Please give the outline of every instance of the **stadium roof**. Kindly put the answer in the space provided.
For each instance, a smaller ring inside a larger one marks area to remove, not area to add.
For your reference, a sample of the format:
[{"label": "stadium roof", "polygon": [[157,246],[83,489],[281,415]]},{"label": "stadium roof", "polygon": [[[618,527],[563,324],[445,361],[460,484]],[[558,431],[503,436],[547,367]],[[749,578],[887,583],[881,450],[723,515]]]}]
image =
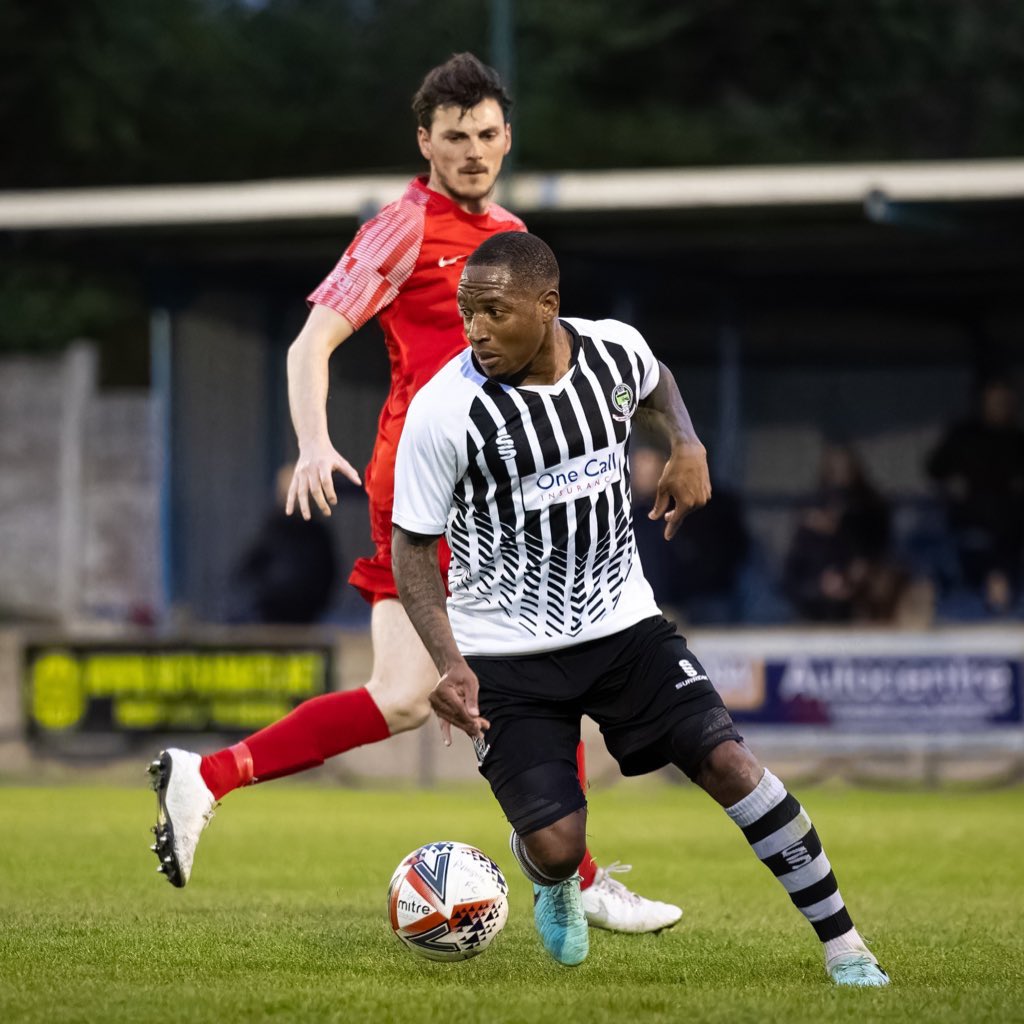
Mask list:
[{"label": "stadium roof", "polygon": [[[970,161],[779,166],[579,172],[519,173],[502,193],[502,201],[525,216],[538,212],[787,208],[865,204],[875,195],[897,204],[1024,200],[1024,158]],[[209,184],[0,192],[0,230],[48,230],[301,221],[366,216],[399,195],[408,179],[407,175],[368,176]]]}]

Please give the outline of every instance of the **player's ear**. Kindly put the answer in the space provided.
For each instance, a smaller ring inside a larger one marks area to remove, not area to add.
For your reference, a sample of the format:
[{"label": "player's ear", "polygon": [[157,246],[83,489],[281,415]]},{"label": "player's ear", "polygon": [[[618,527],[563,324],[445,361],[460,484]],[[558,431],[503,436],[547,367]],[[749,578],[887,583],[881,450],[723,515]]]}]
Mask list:
[{"label": "player's ear", "polygon": [[560,302],[560,298],[558,290],[554,288],[550,288],[541,295],[538,301],[541,309],[542,320],[545,324],[550,322],[558,316]]},{"label": "player's ear", "polygon": [[430,139],[430,131],[422,126],[417,127],[417,139],[421,155],[429,162],[432,158],[432,149]]},{"label": "player's ear", "polygon": [[507,155],[510,152],[512,140],[512,129],[510,123],[505,123],[505,144],[503,152],[503,155]]}]

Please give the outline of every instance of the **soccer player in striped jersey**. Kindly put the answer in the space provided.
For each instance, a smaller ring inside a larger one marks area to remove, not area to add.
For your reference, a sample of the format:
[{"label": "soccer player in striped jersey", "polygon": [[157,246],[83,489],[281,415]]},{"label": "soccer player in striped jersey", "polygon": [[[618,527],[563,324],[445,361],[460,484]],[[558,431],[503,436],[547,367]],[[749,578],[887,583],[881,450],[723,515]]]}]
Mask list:
[{"label": "soccer player in striped jersey", "polygon": [[[510,101],[497,74],[470,54],[459,54],[428,73],[413,102],[421,154],[429,162],[429,174],[413,179],[402,197],[363,225],[327,279],[310,295],[311,313],[288,355],[289,402],[300,449],[285,508],[310,519],[312,502],[327,516],[337,499],[331,474],[338,472],[358,485],[360,475],[334,447],[327,432],[328,361],[332,352],[375,315],[383,329],[391,363],[391,388],[379,419],[377,439],[366,474],[375,555],[357,561],[349,580],[372,606],[373,671],[365,687],[313,698],[286,717],[240,743],[206,757],[173,748],[163,752],[151,767],[159,800],[155,848],[162,872],[178,887],[189,881],[196,845],[217,800],[238,787],[299,772],[346,751],[422,725],[429,715],[428,695],[438,678],[398,599],[390,562],[395,455],[410,399],[466,342],[454,294],[464,261],[482,241],[500,231],[526,231],[522,221],[492,201],[496,180],[511,143]],[[675,924],[683,912],[673,905],[640,897],[612,876],[617,866],[601,869],[587,851],[580,865],[589,919],[596,926],[635,932],[656,931]],[[448,550],[441,548],[441,565],[447,570]],[[581,778],[584,764],[581,744],[578,754]]]},{"label": "soccer player in striped jersey", "polygon": [[[640,775],[673,763],[722,805],[816,931],[829,975],[839,985],[880,986],[889,979],[854,927],[817,833],[802,806],[745,746],[712,682],[682,636],[661,616],[636,554],[626,461],[632,419],[639,414],[666,429],[673,450],[659,483],[651,518],[665,518],[667,539],[678,530],[684,513],[711,497],[706,459],[674,380],[635,329],[618,321],[559,318],[558,266],[550,249],[533,235],[504,233],[485,241],[467,261],[457,295],[471,349],[454,357],[412,401],[397,457],[393,549],[395,575],[406,610],[442,677],[430,700],[449,732],[453,724],[472,737],[480,769],[513,827],[511,848],[535,890],[535,922],[547,952],[564,965],[578,964],[587,956],[589,939],[576,868],[585,844],[586,799],[576,775],[574,756],[583,713],[594,718],[625,775]],[[442,533],[452,549],[448,600],[435,555]]]}]

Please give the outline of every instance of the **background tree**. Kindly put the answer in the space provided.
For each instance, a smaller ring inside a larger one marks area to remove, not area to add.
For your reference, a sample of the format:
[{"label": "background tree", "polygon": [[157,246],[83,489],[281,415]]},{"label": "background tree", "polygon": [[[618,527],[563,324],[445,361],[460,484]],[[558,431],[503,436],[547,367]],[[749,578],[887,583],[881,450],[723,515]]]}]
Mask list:
[{"label": "background tree", "polygon": [[[571,0],[516,0],[517,104],[514,115],[517,166],[525,170],[1009,156],[1024,150],[1024,6],[1016,0],[797,0],[768,5],[729,0]],[[489,4],[483,0],[193,0],[0,0],[0,189],[211,181],[419,169],[409,101],[425,70],[454,51],[469,49],[488,57]],[[59,242],[0,234],[0,348],[57,347],[83,332],[101,340],[138,336],[145,308],[140,281],[62,258]]]},{"label": "background tree", "polygon": [[[540,169],[798,161],[1002,156],[1021,152],[1024,133],[1024,6],[1011,0],[791,0],[762,6],[733,0],[633,0],[628,5],[609,0],[517,0],[519,167]],[[6,142],[0,187],[222,180],[411,168],[418,160],[410,135],[409,98],[424,70],[456,49],[487,55],[488,5],[480,0],[204,0],[52,0],[46,5],[0,0],[0,129]]]}]

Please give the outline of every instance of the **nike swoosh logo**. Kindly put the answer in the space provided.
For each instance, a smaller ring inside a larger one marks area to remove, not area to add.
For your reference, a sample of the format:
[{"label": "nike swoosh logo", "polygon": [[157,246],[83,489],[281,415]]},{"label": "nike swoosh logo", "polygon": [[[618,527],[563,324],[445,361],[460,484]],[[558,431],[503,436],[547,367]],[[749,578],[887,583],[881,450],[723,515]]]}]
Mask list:
[{"label": "nike swoosh logo", "polygon": [[449,258],[440,257],[438,261],[438,267],[443,268],[452,265],[460,260],[468,257],[464,254]]}]

